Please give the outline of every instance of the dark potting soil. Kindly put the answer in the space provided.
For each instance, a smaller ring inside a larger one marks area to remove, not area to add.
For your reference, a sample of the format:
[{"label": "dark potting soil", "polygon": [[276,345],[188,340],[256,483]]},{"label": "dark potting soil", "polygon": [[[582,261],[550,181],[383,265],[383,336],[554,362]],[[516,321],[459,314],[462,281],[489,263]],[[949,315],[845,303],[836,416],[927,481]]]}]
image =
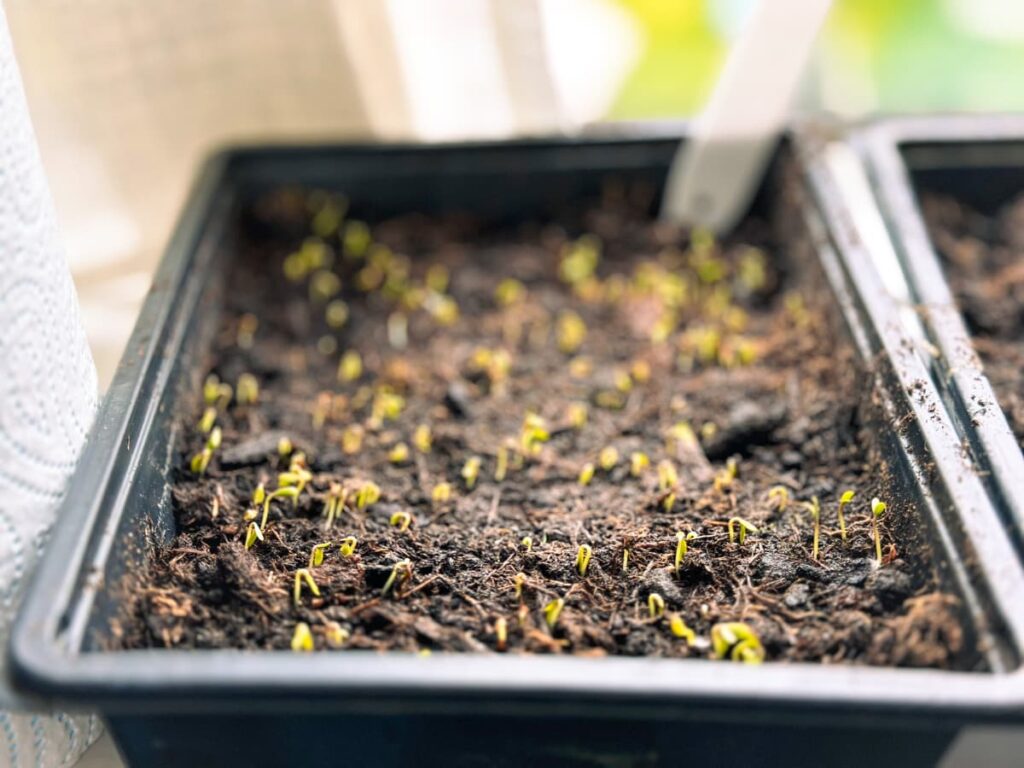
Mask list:
[{"label": "dark potting soil", "polygon": [[[554,222],[491,226],[466,217],[403,216],[375,224],[368,249],[359,224],[342,222],[340,238],[322,196],[283,192],[259,202],[244,220],[207,369],[236,388],[242,373],[256,376],[258,401],[217,407],[223,440],[201,477],[189,465],[204,444],[199,393],[194,411],[184,414],[172,498],[178,533],[170,544],[155,545],[148,567],[125,583],[127,609],[112,628],[117,647],[288,649],[300,622],[309,624],[315,648],[712,656],[709,637],[719,622],[745,622],[760,640],[767,659],[969,668],[981,663],[965,634],[956,598],[941,591],[916,508],[895,496],[867,417],[872,378],[861,373],[854,352],[832,325],[832,298],[808,269],[790,271],[766,224],[751,222],[724,244],[652,221],[613,187],[600,205]],[[262,539],[245,549],[258,483],[272,492],[295,459],[277,450],[284,436],[304,455],[311,477],[296,501],[274,499]],[[297,569],[309,567],[313,546],[326,542],[322,564],[310,568],[319,596],[303,581],[299,605],[292,598]],[[879,521],[883,563],[877,564],[869,507],[873,496],[889,504]],[[840,537],[836,509],[845,490],[856,491],[846,511],[847,542]],[[820,552],[813,558],[813,498],[821,502]],[[730,541],[729,520],[741,517],[757,530]],[[332,526],[322,516],[331,495],[345,500]],[[358,508],[367,480],[379,486],[380,499]],[[675,568],[679,533],[689,534],[687,553]],[[689,641],[672,633],[680,618],[696,635]],[[651,593],[664,601],[665,614],[651,618]],[[313,225],[325,238],[302,245],[317,211]],[[474,458],[480,461],[475,483],[464,478]],[[350,557],[339,550],[347,536],[357,540]],[[579,482],[586,464],[595,465],[589,484]],[[581,546],[593,554],[581,576]]]},{"label": "dark potting soil", "polygon": [[930,195],[924,198],[923,207],[933,241],[945,265],[953,292],[967,323],[976,350],[1017,441],[1024,444],[1024,197],[1018,198],[993,215],[985,215],[944,196]]}]

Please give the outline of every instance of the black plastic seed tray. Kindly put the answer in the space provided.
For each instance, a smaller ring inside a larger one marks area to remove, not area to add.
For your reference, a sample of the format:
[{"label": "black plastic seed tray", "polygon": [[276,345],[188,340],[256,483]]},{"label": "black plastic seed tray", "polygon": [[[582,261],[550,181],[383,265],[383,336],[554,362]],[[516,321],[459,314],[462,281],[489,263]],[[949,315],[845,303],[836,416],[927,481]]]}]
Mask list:
[{"label": "black plastic seed tray", "polygon": [[343,190],[370,220],[399,212],[464,210],[514,220],[556,209],[561,202],[595,196],[608,176],[662,186],[679,135],[630,131],[626,136],[450,146],[321,146],[232,149],[215,156],[204,168],[169,247],[69,489],[54,536],[13,633],[9,664],[14,684],[40,701],[101,711],[126,761],[139,766],[241,764],[254,766],[305,763],[492,765],[646,765],[692,763],[706,765],[931,765],[964,724],[1016,718],[1024,711],[1024,686],[1019,668],[1024,631],[1020,602],[1024,573],[975,474],[965,470],[952,425],[879,286],[827,169],[796,157],[789,141],[781,146],[753,208],[782,224],[789,268],[814,271],[834,300],[835,333],[848,334],[859,351],[865,403],[901,499],[918,507],[946,588],[960,596],[964,631],[983,649],[984,673],[773,663],[754,667],[701,660],[436,653],[427,658],[403,654],[146,650],[102,651],[121,575],[138,564],[147,527],[170,537],[175,526],[167,493],[180,408],[195,401],[204,351],[214,329],[238,207],[268,188],[292,183]]},{"label": "black plastic seed tray", "polygon": [[913,300],[920,305],[920,313],[934,348],[930,361],[935,380],[975,457],[989,490],[1011,527],[1018,547],[1024,552],[1024,456],[983,370],[932,243],[917,202],[920,191],[945,193],[983,212],[994,212],[1024,191],[1024,116],[926,116],[881,121],[855,133],[854,141],[866,161],[881,208],[906,273]]}]

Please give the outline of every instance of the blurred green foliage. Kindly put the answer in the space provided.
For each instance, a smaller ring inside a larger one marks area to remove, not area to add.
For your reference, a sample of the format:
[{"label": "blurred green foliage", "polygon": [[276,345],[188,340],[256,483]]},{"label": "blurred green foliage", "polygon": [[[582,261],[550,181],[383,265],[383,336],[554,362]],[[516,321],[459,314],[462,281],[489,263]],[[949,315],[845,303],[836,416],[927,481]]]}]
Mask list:
[{"label": "blurred green foliage", "polygon": [[[804,98],[813,105],[846,114],[873,112],[1024,110],[1024,90],[1016,86],[1024,75],[1024,4],[1014,0],[836,0],[813,62],[812,86]],[[750,0],[614,0],[633,17],[643,37],[639,60],[622,87],[609,116],[622,119],[694,114],[698,111],[710,92],[728,50],[728,41],[750,8]]]}]

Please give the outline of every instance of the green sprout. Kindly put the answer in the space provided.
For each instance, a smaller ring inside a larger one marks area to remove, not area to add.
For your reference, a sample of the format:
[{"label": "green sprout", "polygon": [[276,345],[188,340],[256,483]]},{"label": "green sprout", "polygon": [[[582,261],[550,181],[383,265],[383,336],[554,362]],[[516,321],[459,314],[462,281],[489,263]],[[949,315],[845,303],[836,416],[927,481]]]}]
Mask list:
[{"label": "green sprout", "polygon": [[688,543],[696,538],[696,532],[692,531],[685,533],[681,531],[676,533],[677,543],[674,559],[674,571],[678,574],[681,566],[688,552]]},{"label": "green sprout", "polygon": [[550,434],[545,420],[535,413],[527,412],[522,425],[520,437],[520,446],[524,455],[535,456],[539,454],[544,443],[550,439]]},{"label": "green sprout", "polygon": [[447,503],[451,499],[452,493],[452,487],[450,483],[446,482],[442,482],[435,485],[432,490],[431,495],[432,501],[437,504]]},{"label": "green sprout", "polygon": [[726,467],[717,474],[714,479],[714,487],[715,491],[720,492],[732,486],[735,479],[738,475],[738,465],[737,461],[734,457],[730,457],[726,463]]},{"label": "green sprout", "polygon": [[750,664],[759,664],[764,660],[765,652],[760,640],[756,634],[747,624],[739,622],[728,622],[714,625],[711,630],[712,646],[714,657],[720,659],[728,658],[734,661]]},{"label": "green sprout", "polygon": [[412,575],[412,565],[410,560],[405,559],[395,563],[392,568],[391,572],[382,589],[382,595],[386,595],[394,588],[396,592],[398,587],[410,579]]},{"label": "green sprout", "polygon": [[350,311],[347,303],[341,299],[335,299],[328,303],[325,310],[325,321],[330,328],[335,329],[342,328],[347,322],[350,315]]},{"label": "green sprout", "polygon": [[345,225],[342,236],[343,255],[351,259],[360,259],[365,255],[372,241],[370,230],[366,223],[356,220],[350,220]]},{"label": "green sprout", "polygon": [[513,581],[514,592],[517,599],[521,599],[523,594],[523,589],[526,583],[527,579],[526,575],[522,572],[519,572],[515,574]]},{"label": "green sprout", "polygon": [[332,546],[333,542],[330,541],[314,545],[311,551],[308,568],[312,569],[319,566],[323,563],[325,549]]},{"label": "green sprout", "polygon": [[566,415],[567,420],[571,427],[578,430],[582,429],[586,425],[588,418],[588,408],[585,402],[575,401],[568,404]]},{"label": "green sprout", "polygon": [[286,458],[292,454],[294,450],[294,446],[290,438],[283,436],[279,440],[277,446],[277,451],[280,457]]},{"label": "green sprout", "polygon": [[412,517],[410,513],[406,511],[399,511],[392,514],[389,521],[390,525],[397,528],[401,532],[407,531],[412,522]]},{"label": "green sprout", "polygon": [[575,563],[577,571],[581,577],[585,577],[593,554],[591,546],[585,544],[579,546]]},{"label": "green sprout", "polygon": [[522,300],[526,293],[526,288],[520,281],[513,278],[505,278],[499,282],[495,290],[495,299],[498,304],[503,307],[507,307]]},{"label": "green sprout", "polygon": [[363,510],[379,501],[381,494],[381,490],[379,486],[372,481],[365,481],[360,487],[356,494],[355,505],[358,510]]},{"label": "green sprout", "polygon": [[626,547],[623,548],[622,565],[622,573],[627,573],[628,569],[630,554],[630,550]]},{"label": "green sprout", "polygon": [[318,586],[313,578],[311,571],[307,568],[301,568],[296,571],[294,580],[293,593],[293,601],[296,606],[300,605],[302,595],[303,583],[305,583],[312,594],[318,598],[321,594]]},{"label": "green sprout", "polygon": [[578,476],[577,483],[581,486],[587,486],[593,479],[595,472],[595,465],[591,462],[587,462],[582,467]]},{"label": "green sprout", "polygon": [[598,461],[601,468],[605,471],[609,471],[619,462],[619,452],[614,446],[607,446],[600,451]]},{"label": "green sprout", "polygon": [[416,428],[413,434],[412,439],[413,446],[421,453],[430,453],[432,446],[432,434],[429,425],[425,424],[419,424]]},{"label": "green sprout", "polygon": [[334,520],[342,513],[348,492],[342,485],[332,482],[330,486],[322,515],[326,518],[325,527],[330,528],[333,524]]},{"label": "green sprout", "polygon": [[659,490],[664,491],[669,490],[677,485],[679,481],[678,474],[674,465],[670,460],[661,460],[657,466],[657,470]]},{"label": "green sprout", "polygon": [[198,423],[198,427],[203,434],[209,434],[215,425],[217,417],[217,410],[212,405],[205,408],[202,418]]},{"label": "green sprout", "polygon": [[840,527],[841,538],[844,544],[847,542],[847,533],[844,512],[844,507],[852,502],[856,493],[852,490],[846,490],[840,498],[838,508],[838,520]]},{"label": "green sprout", "polygon": [[757,534],[759,531],[753,524],[741,517],[733,517],[729,519],[727,528],[730,543],[734,542],[738,539],[739,545],[743,544],[748,533]]},{"label": "green sprout", "polygon": [[878,520],[886,511],[887,505],[876,497],[872,499],[871,504],[873,537],[875,545],[876,558],[878,565],[882,565],[883,561],[882,555],[880,531],[878,525]]},{"label": "green sprout", "polygon": [[410,453],[408,445],[402,441],[393,446],[388,454],[389,461],[394,464],[405,464],[409,459]]},{"label": "green sprout", "polygon": [[628,394],[633,389],[633,381],[630,375],[630,373],[624,370],[616,370],[613,374],[613,382],[616,390],[624,394]]},{"label": "green sprout", "polygon": [[342,449],[345,454],[352,455],[359,453],[361,449],[365,432],[364,428],[360,425],[356,424],[351,424],[346,427],[342,434]]},{"label": "green sprout", "polygon": [[348,641],[350,637],[350,632],[335,621],[329,621],[325,623],[324,632],[325,639],[329,647],[337,649],[345,645]]},{"label": "green sprout", "polygon": [[665,602],[662,596],[655,592],[651,592],[648,597],[648,607],[649,617],[652,619],[660,618],[665,612]]},{"label": "green sprout", "polygon": [[696,642],[696,634],[685,622],[679,614],[672,613],[669,617],[669,624],[670,630],[674,636],[685,640],[687,645],[692,647]]},{"label": "green sprout", "polygon": [[564,598],[558,598],[549,602],[544,606],[543,611],[544,617],[549,629],[553,630],[557,624],[565,604]]},{"label": "green sprout", "polygon": [[193,473],[199,475],[204,474],[208,467],[215,451],[220,447],[222,439],[222,431],[220,427],[213,427],[202,450],[193,456],[190,462],[190,467]]},{"label": "green sprout", "polygon": [[341,291],[342,285],[341,279],[334,273],[327,269],[321,269],[316,271],[310,276],[309,283],[309,292],[311,301],[320,304],[325,304]]},{"label": "green sprout", "polygon": [[481,466],[481,459],[475,456],[468,459],[463,466],[461,471],[461,475],[465,482],[467,488],[472,489],[476,483]]},{"label": "green sprout", "polygon": [[768,496],[769,502],[774,502],[776,511],[784,511],[788,507],[789,499],[789,492],[787,488],[780,485],[775,485],[768,492]]},{"label": "green sprout", "polygon": [[811,502],[805,502],[804,507],[811,513],[813,521],[813,532],[812,559],[818,561],[819,550],[820,528],[820,504],[817,496],[813,496]]},{"label": "green sprout", "polygon": [[494,628],[496,639],[496,648],[500,651],[504,651],[507,645],[507,620],[503,617],[499,617],[495,622]]},{"label": "green sprout", "polygon": [[[277,498],[290,498],[294,501],[297,499],[300,491],[297,486],[281,487],[266,495],[263,504],[263,513],[259,527],[260,535],[266,528],[272,501]],[[262,540],[262,534],[258,537]]]},{"label": "green sprout", "polygon": [[532,552],[533,540],[531,536],[527,535],[522,538],[521,544],[527,553]]},{"label": "green sprout", "polygon": [[314,650],[314,641],[312,633],[308,624],[304,622],[298,622],[295,627],[291,641],[291,650],[298,652],[310,652]]},{"label": "green sprout", "polygon": [[255,521],[251,521],[247,528],[245,543],[245,549],[248,550],[253,546],[257,540],[263,541],[264,537],[262,531]]},{"label": "green sprout", "polygon": [[358,544],[358,539],[354,536],[348,536],[341,541],[339,552],[341,556],[346,558],[351,557],[354,553]]},{"label": "green sprout", "polygon": [[560,277],[565,282],[575,286],[585,281],[593,275],[600,257],[600,241],[595,235],[584,235],[573,243],[565,246],[559,268]]},{"label": "green sprout", "polygon": [[496,482],[503,482],[507,474],[509,459],[509,451],[507,446],[503,445],[498,448],[496,458],[496,466],[494,476]]},{"label": "green sprout", "polygon": [[236,386],[236,399],[239,404],[252,404],[256,403],[259,397],[259,386],[258,381],[255,376],[250,373],[244,373],[239,376]]},{"label": "green sprout", "polygon": [[358,351],[352,350],[348,350],[342,356],[339,363],[338,372],[338,379],[342,382],[352,382],[357,380],[361,377],[363,370],[362,359]]},{"label": "green sprout", "polygon": [[565,354],[573,354],[578,350],[585,340],[587,333],[586,325],[580,316],[574,312],[569,310],[562,313],[558,318],[556,331],[558,348]]},{"label": "green sprout", "polygon": [[650,464],[650,460],[646,453],[640,452],[633,452],[630,457],[630,474],[635,477],[639,477]]}]

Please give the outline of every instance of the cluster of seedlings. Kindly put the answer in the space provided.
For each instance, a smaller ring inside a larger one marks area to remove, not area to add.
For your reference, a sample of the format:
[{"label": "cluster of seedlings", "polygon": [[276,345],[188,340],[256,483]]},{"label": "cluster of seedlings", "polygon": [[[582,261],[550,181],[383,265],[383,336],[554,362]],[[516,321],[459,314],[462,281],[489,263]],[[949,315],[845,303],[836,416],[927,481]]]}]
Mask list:
[{"label": "cluster of seedlings", "polygon": [[759,663],[765,658],[949,665],[961,650],[955,600],[937,593],[927,550],[915,534],[904,543],[889,522],[885,465],[867,448],[852,353],[832,337],[814,292],[793,282],[764,250],[650,222],[616,193],[578,218],[576,234],[554,225],[525,225],[512,234],[453,217],[438,221],[406,216],[371,227],[347,215],[347,200],[336,195],[281,192],[255,208],[248,264],[235,272],[198,419],[185,428],[189,451],[174,491],[179,536],[157,551],[136,607],[143,626],[120,628],[125,645],[144,645],[475,650],[676,655]]}]

